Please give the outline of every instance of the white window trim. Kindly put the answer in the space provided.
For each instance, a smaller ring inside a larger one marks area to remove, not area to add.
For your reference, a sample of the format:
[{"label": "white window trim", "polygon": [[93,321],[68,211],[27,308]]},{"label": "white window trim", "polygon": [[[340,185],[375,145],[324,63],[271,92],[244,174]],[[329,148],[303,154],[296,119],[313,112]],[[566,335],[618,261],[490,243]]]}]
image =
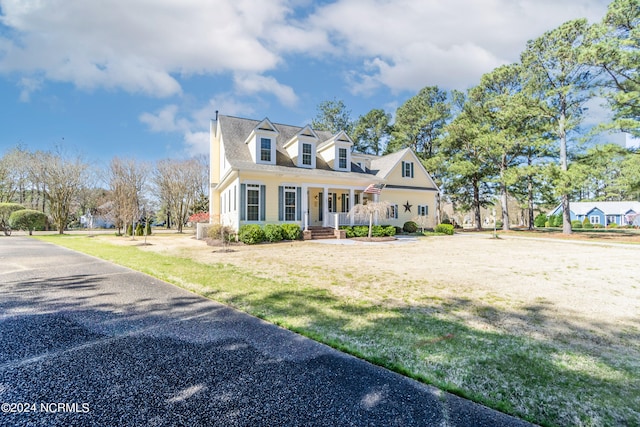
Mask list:
[{"label": "white window trim", "polygon": [[[335,144],[335,152],[334,169],[340,171],[350,171],[351,159],[351,153],[349,147],[345,145],[339,144]],[[344,148],[346,155],[346,167],[340,167],[340,150]]]},{"label": "white window trim", "polygon": [[590,215],[589,218],[589,222],[592,224],[600,224],[600,216],[598,215]]},{"label": "white window trim", "polygon": [[[260,212],[261,208],[260,204],[261,196],[260,191],[261,193],[261,185],[253,183],[246,183],[245,192],[246,190],[245,199],[245,207],[244,205],[245,213],[245,218],[246,218],[245,222],[250,223],[260,223]],[[249,191],[257,191],[258,195],[258,199],[257,208],[258,206],[257,215],[257,219],[249,219]]]},{"label": "white window trim", "polygon": [[[295,222],[296,220],[297,207],[298,203],[300,203],[297,199],[297,186],[283,185],[283,202],[282,200],[283,206],[282,205],[283,213],[283,220],[286,222]],[[293,208],[293,218],[291,219],[287,218],[287,193],[293,193],[293,201],[294,199]]]},{"label": "white window trim", "polygon": [[[256,140],[256,163],[263,164],[276,164],[276,152],[275,147],[276,149],[275,139],[271,137],[257,135]],[[262,160],[262,140],[264,139],[270,141],[270,161]]]},{"label": "white window trim", "polygon": [[[307,168],[316,169],[316,144],[312,142],[300,141],[299,143],[299,147],[298,166],[303,168]],[[304,146],[308,144],[311,148],[311,164],[303,164],[304,154]]]}]

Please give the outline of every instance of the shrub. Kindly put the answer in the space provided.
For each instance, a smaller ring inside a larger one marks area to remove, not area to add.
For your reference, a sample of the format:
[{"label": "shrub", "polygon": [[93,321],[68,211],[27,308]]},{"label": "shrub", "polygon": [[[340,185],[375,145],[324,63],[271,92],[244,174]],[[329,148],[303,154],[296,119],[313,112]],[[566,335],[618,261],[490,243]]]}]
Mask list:
[{"label": "shrub", "polygon": [[283,234],[282,227],[277,224],[265,224],[263,232],[264,230],[265,240],[272,242],[278,242],[283,240]]},{"label": "shrub", "polygon": [[608,224],[608,228],[617,228],[618,226],[618,224],[614,222]]},{"label": "shrub", "polygon": [[138,236],[143,236],[144,230],[144,229],[141,223],[138,223],[135,230],[135,235]]},{"label": "shrub", "polygon": [[128,236],[132,236],[133,234],[133,228],[132,224],[128,224],[127,227],[126,235]]},{"label": "shrub", "polygon": [[372,227],[372,231],[371,236],[374,237],[383,237],[385,236],[384,232],[384,228],[380,225],[373,225]]},{"label": "shrub", "polygon": [[238,237],[240,241],[246,244],[255,244],[263,242],[265,239],[265,233],[259,225],[255,224],[246,224],[241,226],[238,233]]},{"label": "shrub", "polygon": [[437,233],[440,233],[449,235],[453,235],[454,233],[454,228],[452,224],[446,224],[442,223],[437,225],[434,231]]},{"label": "shrub", "polygon": [[300,239],[302,233],[299,225],[291,223],[286,223],[281,225],[283,239],[290,240],[296,240]]},{"label": "shrub", "polygon": [[355,235],[352,227],[350,226],[342,226],[339,228],[345,231],[345,237],[347,238],[351,238],[355,237]]},{"label": "shrub", "polygon": [[503,222],[498,220],[495,224],[495,228],[500,229],[504,228],[503,227]]},{"label": "shrub", "polygon": [[354,237],[367,237],[368,235],[368,226],[354,226],[353,229]]},{"label": "shrub", "polygon": [[590,221],[588,217],[585,217],[583,221],[583,228],[588,229],[593,229],[594,227],[592,223]]},{"label": "shrub", "polygon": [[207,229],[207,237],[211,239],[218,240],[223,240],[223,236],[227,241],[233,241],[234,231],[231,227],[227,226],[223,226],[220,224],[211,224]]},{"label": "shrub", "polygon": [[149,236],[150,235],[152,234],[151,225],[150,221],[147,220],[145,227],[145,235]]},{"label": "shrub", "polygon": [[558,213],[560,214],[553,215],[549,217],[550,226],[553,227],[562,227],[563,223],[563,217],[562,213]]},{"label": "shrub", "polygon": [[593,228],[600,229],[605,228],[603,224],[593,224]]},{"label": "shrub", "polygon": [[441,223],[444,224],[451,224],[451,220],[449,218],[445,217],[442,221]]},{"label": "shrub", "polygon": [[192,214],[188,219],[188,222],[195,223],[205,223],[209,222],[209,213],[207,212],[200,212]]},{"label": "shrub", "polygon": [[537,215],[534,220],[534,226],[537,227],[547,227],[546,222],[547,224],[547,219],[548,219],[546,215],[542,213],[541,213]]},{"label": "shrub", "polygon": [[384,226],[384,235],[387,236],[395,236],[396,232],[396,227],[392,226]]},{"label": "shrub", "polygon": [[9,221],[10,217],[13,212],[26,209],[22,205],[15,203],[0,203],[0,228],[3,228],[9,225]]},{"label": "shrub", "polygon": [[417,231],[418,227],[418,225],[413,221],[408,221],[404,223],[403,227],[403,231],[407,232],[408,233],[414,233]]},{"label": "shrub", "polygon": [[9,218],[9,225],[13,228],[28,231],[29,235],[32,235],[32,231],[37,229],[39,230],[44,229],[46,223],[47,217],[45,214],[39,211],[24,208],[13,212],[12,212]]},{"label": "shrub", "polygon": [[583,225],[581,221],[579,220],[572,220],[571,223],[572,229],[579,229],[583,228]]}]

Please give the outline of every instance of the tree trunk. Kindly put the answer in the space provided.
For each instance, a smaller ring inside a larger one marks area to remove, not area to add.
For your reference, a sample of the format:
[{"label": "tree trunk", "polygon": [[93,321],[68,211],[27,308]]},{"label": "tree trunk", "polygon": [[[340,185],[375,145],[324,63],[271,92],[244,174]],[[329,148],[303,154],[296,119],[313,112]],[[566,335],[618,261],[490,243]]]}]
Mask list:
[{"label": "tree trunk", "polygon": [[562,197],[563,221],[563,233],[568,235],[572,233],[571,224],[569,194],[569,183],[565,181],[569,179],[567,173],[568,169],[567,152],[567,142],[565,125],[566,119],[565,111],[562,111],[560,118],[559,128],[560,144],[560,158],[562,174],[562,182],[563,192]]},{"label": "tree trunk", "polygon": [[[529,220],[528,229],[532,230],[534,226],[534,210],[533,179],[530,174],[528,177],[528,182],[527,186],[528,192],[528,216]],[[531,157],[528,160],[528,165],[531,166],[532,162]]]},{"label": "tree trunk", "polygon": [[502,160],[500,169],[501,185],[501,202],[502,218],[503,224],[502,229],[506,231],[510,229],[509,219],[508,202],[508,191],[507,186],[505,182],[504,174],[506,167],[506,154],[502,154]]},{"label": "tree trunk", "polygon": [[481,213],[480,209],[481,209],[479,189],[479,185],[478,181],[474,179],[473,184],[474,193],[473,198],[474,196],[474,203],[473,203],[475,211],[474,215],[475,217],[475,224],[478,231],[482,229],[481,217]]}]

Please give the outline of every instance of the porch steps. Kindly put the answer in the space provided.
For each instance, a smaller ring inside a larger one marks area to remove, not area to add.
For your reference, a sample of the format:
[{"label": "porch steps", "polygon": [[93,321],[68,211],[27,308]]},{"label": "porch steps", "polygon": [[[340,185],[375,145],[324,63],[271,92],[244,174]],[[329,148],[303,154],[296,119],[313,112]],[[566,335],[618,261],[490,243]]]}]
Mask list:
[{"label": "porch steps", "polygon": [[335,239],[334,229],[329,227],[314,226],[310,226],[309,229],[312,234],[312,239]]}]

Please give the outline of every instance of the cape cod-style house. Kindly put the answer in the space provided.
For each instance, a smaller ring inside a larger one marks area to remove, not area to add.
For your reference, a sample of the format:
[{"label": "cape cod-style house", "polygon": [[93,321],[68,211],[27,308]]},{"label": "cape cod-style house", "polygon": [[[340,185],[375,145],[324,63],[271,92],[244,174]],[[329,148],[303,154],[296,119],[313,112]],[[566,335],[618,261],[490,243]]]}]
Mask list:
[{"label": "cape cod-style house", "polygon": [[411,149],[406,149],[384,156],[357,153],[352,151],[353,142],[345,132],[332,133],[314,130],[309,126],[300,127],[273,123],[269,119],[255,120],[216,114],[216,119],[211,121],[210,134],[210,217],[212,222],[227,225],[237,230],[243,224],[298,223],[304,231],[316,226],[336,228],[340,225],[355,225],[359,220],[348,213],[355,204],[363,204],[369,200],[389,202],[390,207],[385,218],[377,218],[378,224],[402,227],[405,222],[419,218],[425,227],[435,227],[437,186]]}]

